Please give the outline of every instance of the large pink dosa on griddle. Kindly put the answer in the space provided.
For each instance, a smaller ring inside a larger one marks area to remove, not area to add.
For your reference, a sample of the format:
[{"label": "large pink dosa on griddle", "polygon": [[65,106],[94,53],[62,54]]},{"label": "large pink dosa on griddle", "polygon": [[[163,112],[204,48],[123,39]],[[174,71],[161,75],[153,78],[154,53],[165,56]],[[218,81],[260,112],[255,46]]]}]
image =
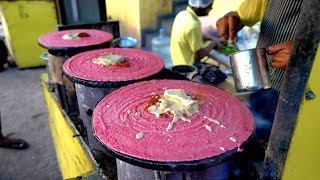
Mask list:
[{"label": "large pink dosa on griddle", "polygon": [[[155,74],[160,72],[164,67],[162,59],[158,56],[150,52],[138,49],[128,48],[108,48],[106,49],[102,49],[84,52],[74,56],[68,59],[63,65],[63,70],[71,76],[85,80],[93,81],[112,82],[126,81],[133,80],[137,80],[148,77]],[[101,56],[110,54],[117,54],[125,57],[129,65],[128,67],[110,66],[104,66],[93,63],[92,60]]]},{"label": "large pink dosa on griddle", "polygon": [[[91,46],[96,45],[100,45],[112,40],[114,36],[110,33],[103,31],[99,30],[81,29],[72,29],[74,30],[69,30],[59,31],[42,35],[38,40],[39,44],[40,44],[45,47],[50,48],[75,48]],[[62,38],[65,34],[69,33],[71,32],[78,32],[76,33],[84,32],[90,35],[88,36],[90,37],[84,37],[80,39],[70,40],[66,40]]]},{"label": "large pink dosa on griddle", "polygon": [[[187,161],[198,160],[219,155],[225,152],[220,147],[230,150],[238,147],[252,135],[254,127],[254,123],[252,114],[248,108],[238,99],[234,96],[226,92],[211,86],[191,82],[174,80],[153,80],[132,84],[121,88],[104,97],[96,107],[94,111],[93,120],[93,126],[95,134],[101,141],[104,145],[113,150],[134,157],[148,160],[159,161]],[[173,129],[167,132],[166,128],[173,118],[158,118],[144,109],[144,105],[152,94],[163,94],[165,89],[184,89],[187,94],[202,99],[199,108],[200,113],[194,115],[190,118],[192,122],[190,123],[182,121],[175,123]],[[220,121],[225,127],[225,129],[203,117],[205,116],[214,118]],[[136,139],[136,134],[142,131],[145,133],[143,139]],[[212,126],[212,132],[208,131],[204,126],[206,124]],[[238,142],[233,142],[228,138],[235,137]],[[134,115],[139,111],[142,115]]]}]

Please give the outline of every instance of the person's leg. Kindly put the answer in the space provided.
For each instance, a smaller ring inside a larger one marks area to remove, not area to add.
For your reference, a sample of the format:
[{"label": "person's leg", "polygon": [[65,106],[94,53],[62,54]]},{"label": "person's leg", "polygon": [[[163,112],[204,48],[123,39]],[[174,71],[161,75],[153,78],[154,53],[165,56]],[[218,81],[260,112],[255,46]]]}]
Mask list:
[{"label": "person's leg", "polygon": [[3,136],[2,132],[1,117],[1,111],[0,113],[0,147],[4,148],[19,149],[25,149],[29,146],[27,142],[25,140],[21,139],[10,138]]},{"label": "person's leg", "polygon": [[8,59],[7,61],[8,55],[8,50],[3,39],[0,39],[0,72],[4,70],[5,70],[4,66],[7,62],[8,64]]},{"label": "person's leg", "polygon": [[2,129],[1,120],[1,111],[0,113],[0,143],[4,138],[4,137],[2,133]]}]

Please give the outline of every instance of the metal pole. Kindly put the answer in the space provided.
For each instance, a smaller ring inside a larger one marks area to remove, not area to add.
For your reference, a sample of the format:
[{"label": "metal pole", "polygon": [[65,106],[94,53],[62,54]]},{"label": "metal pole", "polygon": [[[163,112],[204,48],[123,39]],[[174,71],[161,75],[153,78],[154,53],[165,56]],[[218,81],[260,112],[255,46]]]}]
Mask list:
[{"label": "metal pole", "polygon": [[301,11],[294,40],[294,45],[292,49],[289,64],[284,78],[274,121],[265,158],[263,179],[281,179],[286,161],[287,156],[290,146],[291,140],[295,127],[302,100],[305,96],[305,89],[315,57],[319,43],[320,35],[319,19],[320,19],[320,0],[304,0],[301,6]]}]

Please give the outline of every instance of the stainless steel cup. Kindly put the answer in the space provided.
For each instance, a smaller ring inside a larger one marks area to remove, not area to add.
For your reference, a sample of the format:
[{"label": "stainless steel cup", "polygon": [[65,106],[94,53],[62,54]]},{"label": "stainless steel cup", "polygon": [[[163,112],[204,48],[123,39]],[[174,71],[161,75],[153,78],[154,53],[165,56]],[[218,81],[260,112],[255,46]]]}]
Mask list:
[{"label": "stainless steel cup", "polygon": [[234,82],[237,92],[242,92],[255,91],[261,89],[267,89],[271,87],[271,83],[270,78],[268,71],[266,56],[266,48],[257,48],[255,49],[251,49],[243,51],[239,51],[230,55],[229,56],[230,61],[233,74]]}]

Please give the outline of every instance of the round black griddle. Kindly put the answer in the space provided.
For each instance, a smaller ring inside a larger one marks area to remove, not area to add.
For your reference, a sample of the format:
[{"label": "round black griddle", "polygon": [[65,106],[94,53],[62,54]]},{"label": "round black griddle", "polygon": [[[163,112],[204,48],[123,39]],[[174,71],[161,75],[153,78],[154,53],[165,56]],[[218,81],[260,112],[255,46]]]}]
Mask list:
[{"label": "round black griddle", "polygon": [[100,44],[96,45],[92,45],[83,47],[51,47],[45,46],[39,43],[38,44],[42,47],[48,49],[48,52],[53,55],[58,56],[64,56],[66,55],[70,57],[74,55],[78,54],[82,52],[93,50],[97,49],[108,48],[111,46],[111,42],[107,42],[105,43]]},{"label": "round black griddle", "polygon": [[104,81],[97,81],[87,80],[76,77],[69,74],[63,70],[63,74],[65,75],[71,80],[75,83],[81,84],[89,87],[112,88],[118,88],[127,85],[137,82],[155,79],[167,79],[186,80],[190,80],[185,77],[179,74],[173,72],[167,69],[163,68],[161,71],[153,75],[143,78],[137,80],[121,81],[116,82]]},{"label": "round black griddle", "polygon": [[231,150],[226,151],[220,155],[202,159],[198,160],[190,161],[168,162],[155,161],[138,158],[121,153],[110,148],[100,141],[100,140],[95,134],[95,137],[100,143],[104,145],[106,151],[110,152],[116,158],[123,161],[133,165],[148,169],[163,171],[197,171],[213,167],[234,157],[240,151],[237,149],[244,149],[250,142],[253,138],[254,134],[254,129],[252,133],[246,141],[241,144],[239,148],[238,147]]}]

